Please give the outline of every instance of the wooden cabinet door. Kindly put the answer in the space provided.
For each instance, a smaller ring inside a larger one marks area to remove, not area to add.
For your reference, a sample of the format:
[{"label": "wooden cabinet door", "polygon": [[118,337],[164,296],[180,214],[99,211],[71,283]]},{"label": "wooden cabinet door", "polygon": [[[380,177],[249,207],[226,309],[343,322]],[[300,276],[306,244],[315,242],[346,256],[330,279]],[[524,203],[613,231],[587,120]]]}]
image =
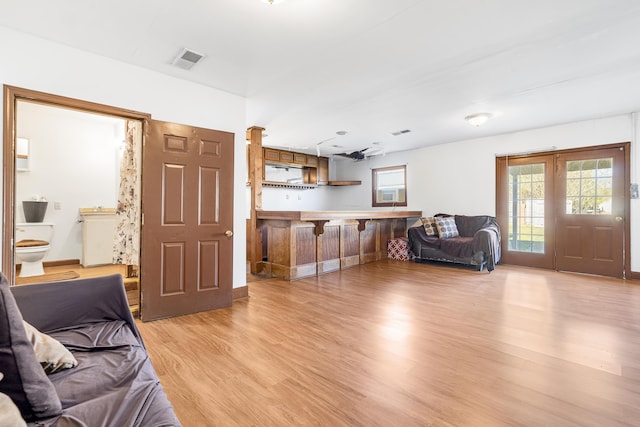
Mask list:
[{"label": "wooden cabinet door", "polygon": [[276,161],[276,162],[280,160],[280,152],[277,150],[266,148],[264,148],[263,155],[263,159],[266,161]]},{"label": "wooden cabinet door", "polygon": [[327,185],[329,180],[329,159],[325,157],[318,157],[317,185]]},{"label": "wooden cabinet door", "polygon": [[280,162],[287,163],[293,163],[294,159],[293,153],[284,151],[283,151],[279,153],[279,158]]},{"label": "wooden cabinet door", "polygon": [[305,165],[307,162],[307,157],[305,154],[297,153],[293,153],[293,158],[294,163],[302,165]]}]

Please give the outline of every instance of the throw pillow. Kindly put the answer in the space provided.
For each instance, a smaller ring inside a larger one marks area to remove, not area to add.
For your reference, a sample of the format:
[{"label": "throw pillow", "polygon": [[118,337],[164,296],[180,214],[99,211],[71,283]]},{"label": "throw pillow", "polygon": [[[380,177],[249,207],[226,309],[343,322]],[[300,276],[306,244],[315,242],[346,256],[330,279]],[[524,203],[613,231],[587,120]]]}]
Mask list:
[{"label": "throw pillow", "polygon": [[69,350],[64,347],[60,342],[46,334],[42,333],[25,321],[23,322],[26,334],[28,339],[34,347],[36,358],[44,369],[46,374],[51,374],[61,370],[71,368],[77,366],[78,362]]},{"label": "throw pillow", "polygon": [[454,217],[435,217],[436,225],[439,237],[442,239],[457,237],[459,236],[459,232],[458,232]]},{"label": "throw pillow", "polygon": [[436,227],[436,219],[433,217],[425,217],[421,218],[425,232],[427,236],[436,236],[438,235],[438,231]]},{"label": "throw pillow", "polygon": [[[0,427],[26,427],[26,423],[21,416],[20,412],[9,396],[3,393],[0,393]],[[0,382],[3,377],[3,373],[0,373]]]},{"label": "throw pillow", "polygon": [[29,421],[39,418],[53,417],[59,415],[62,409],[60,400],[53,385],[36,359],[34,350],[26,335],[21,314],[4,275],[0,274],[0,363],[5,377],[0,383],[0,392],[8,395],[21,412],[22,418]]}]

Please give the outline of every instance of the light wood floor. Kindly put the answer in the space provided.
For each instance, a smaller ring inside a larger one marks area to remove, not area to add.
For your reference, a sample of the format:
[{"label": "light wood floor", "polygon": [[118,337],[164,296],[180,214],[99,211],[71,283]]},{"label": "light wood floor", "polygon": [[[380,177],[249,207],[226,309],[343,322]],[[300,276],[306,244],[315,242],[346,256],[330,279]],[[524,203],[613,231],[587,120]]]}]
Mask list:
[{"label": "light wood floor", "polygon": [[504,266],[491,273],[442,266],[386,260],[291,283],[273,279],[250,284],[248,299],[235,301],[232,308],[147,323],[138,323],[161,381],[184,426],[494,426],[511,425],[542,426],[597,426],[640,425],[640,285],[621,280]]},{"label": "light wood floor", "polygon": [[43,281],[47,281],[47,275],[51,274],[62,273],[70,271],[77,273],[80,278],[84,278],[95,277],[113,274],[121,274],[126,277],[126,266],[122,265],[108,265],[84,268],[81,264],[63,264],[65,265],[47,266],[44,267],[45,276],[34,276],[29,279],[34,279],[35,284],[40,282],[35,279],[39,278]]},{"label": "light wood floor", "polygon": [[[51,281],[60,279],[52,275],[69,272],[75,272],[78,278],[87,278],[103,276],[114,274],[120,274],[125,278],[127,277],[127,267],[124,265],[108,265],[84,268],[81,264],[63,264],[65,265],[47,266],[44,267],[45,276],[35,276],[27,278],[28,283],[38,283]],[[139,285],[137,280],[134,278],[125,281],[125,286],[127,290],[127,297],[130,305],[135,314],[137,313],[140,299]],[[20,285],[20,278],[16,278],[16,284]]]}]

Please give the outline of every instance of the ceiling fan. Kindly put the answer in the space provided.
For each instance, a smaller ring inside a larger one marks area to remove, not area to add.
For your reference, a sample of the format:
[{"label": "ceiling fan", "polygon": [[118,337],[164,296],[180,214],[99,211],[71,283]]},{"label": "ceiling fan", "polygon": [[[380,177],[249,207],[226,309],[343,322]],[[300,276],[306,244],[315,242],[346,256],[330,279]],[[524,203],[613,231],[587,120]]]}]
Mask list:
[{"label": "ceiling fan", "polygon": [[359,161],[372,157],[384,154],[384,150],[379,147],[367,147],[360,150],[353,151],[349,153],[337,153],[334,155],[340,156],[354,160]]}]

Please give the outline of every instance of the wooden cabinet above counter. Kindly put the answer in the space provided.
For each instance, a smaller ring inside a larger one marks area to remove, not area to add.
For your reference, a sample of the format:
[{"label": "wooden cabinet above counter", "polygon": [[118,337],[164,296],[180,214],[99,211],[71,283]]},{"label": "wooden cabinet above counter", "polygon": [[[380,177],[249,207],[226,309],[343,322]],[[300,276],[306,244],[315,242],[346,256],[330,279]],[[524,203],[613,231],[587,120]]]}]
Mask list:
[{"label": "wooden cabinet above counter", "polygon": [[[263,185],[267,186],[306,189],[318,186],[331,186],[360,185],[362,181],[329,181],[329,159],[325,157],[265,147],[263,147]],[[270,175],[277,176],[275,169],[285,170],[291,174],[280,173],[281,177],[274,179]]]},{"label": "wooden cabinet above counter", "polygon": [[265,163],[289,164],[293,167],[307,166],[310,167],[318,167],[318,157],[301,153],[294,152],[264,147],[263,159]]}]

